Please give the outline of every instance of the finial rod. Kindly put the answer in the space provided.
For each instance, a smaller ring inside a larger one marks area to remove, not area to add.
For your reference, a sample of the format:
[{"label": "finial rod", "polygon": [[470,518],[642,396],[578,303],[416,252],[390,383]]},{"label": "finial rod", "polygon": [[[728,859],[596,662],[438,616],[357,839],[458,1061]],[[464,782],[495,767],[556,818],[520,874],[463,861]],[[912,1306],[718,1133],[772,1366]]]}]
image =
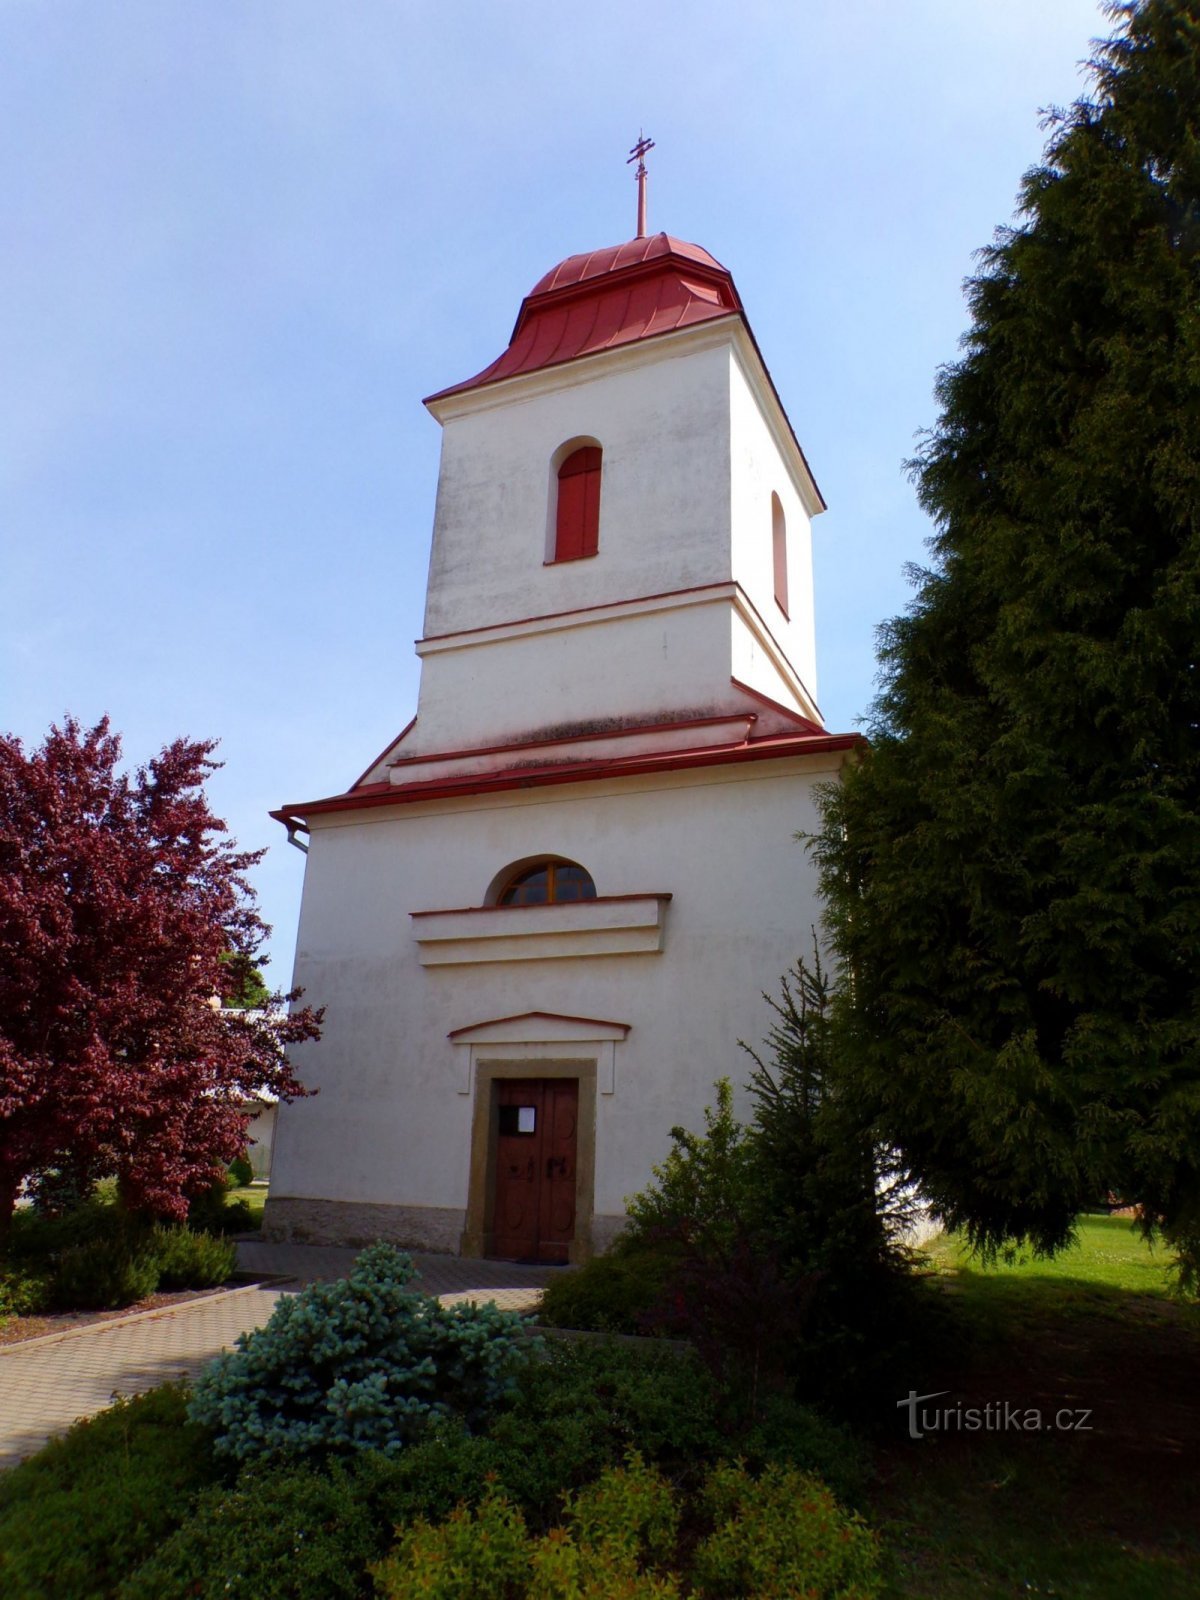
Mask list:
[{"label": "finial rod", "polygon": [[626,160],[628,165],[637,159],[636,177],[638,189],[637,229],[636,238],[644,238],[647,234],[647,220],[646,187],[647,171],[644,159],[647,152],[655,146],[654,141],[645,137],[639,130],[639,138]]}]

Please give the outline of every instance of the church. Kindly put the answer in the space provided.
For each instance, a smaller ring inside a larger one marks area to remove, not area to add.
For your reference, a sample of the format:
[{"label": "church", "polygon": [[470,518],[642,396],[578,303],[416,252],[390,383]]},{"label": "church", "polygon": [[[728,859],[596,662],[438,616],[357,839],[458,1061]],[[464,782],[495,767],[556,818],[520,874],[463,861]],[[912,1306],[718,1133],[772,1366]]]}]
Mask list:
[{"label": "church", "polygon": [[507,348],[488,368],[424,401],[443,430],[415,717],[346,791],[271,813],[307,851],[294,980],[326,1014],[322,1040],[303,1051],[302,1076],[319,1094],[278,1109],[266,1237],[339,1244],[386,1239],[413,1248],[528,1261],[577,1262],[606,1247],[622,1228],[623,1203],[667,1152],[672,1125],[699,1127],[718,1076],[747,1077],[739,1041],[760,1042],[772,1020],[762,998],[808,947],[820,913],[814,867],[795,835],[817,825],[814,788],[835,779],[862,739],[825,730],[817,700],[810,522],[825,506],[757,344],[730,272],[703,248],[646,228],[642,163],[637,237],[561,260],[524,297]]}]

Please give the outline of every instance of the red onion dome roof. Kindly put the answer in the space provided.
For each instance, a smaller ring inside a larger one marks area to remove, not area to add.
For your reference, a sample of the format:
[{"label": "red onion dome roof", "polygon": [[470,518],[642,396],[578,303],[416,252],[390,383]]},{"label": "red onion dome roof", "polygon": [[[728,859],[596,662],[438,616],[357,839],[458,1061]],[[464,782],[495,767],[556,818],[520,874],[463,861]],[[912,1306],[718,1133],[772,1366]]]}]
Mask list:
[{"label": "red onion dome roof", "polygon": [[661,233],[566,258],[540,279],[523,302],[507,350],[476,376],[428,398],[436,400],[588,355],[743,311],[731,274],[704,248]]},{"label": "red onion dome roof", "polygon": [[677,239],[663,232],[594,251],[569,256],[541,278],[530,293],[530,298],[553,290],[669,256],[696,263],[729,277],[727,270],[703,247]]}]

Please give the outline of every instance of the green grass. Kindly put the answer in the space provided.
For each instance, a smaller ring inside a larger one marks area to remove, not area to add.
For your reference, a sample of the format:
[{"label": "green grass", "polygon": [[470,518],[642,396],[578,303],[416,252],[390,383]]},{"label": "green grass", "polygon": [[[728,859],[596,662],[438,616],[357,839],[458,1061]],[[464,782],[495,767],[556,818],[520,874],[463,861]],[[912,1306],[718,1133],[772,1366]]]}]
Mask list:
[{"label": "green grass", "polygon": [[953,1338],[910,1374],[917,1393],[948,1390],[942,1405],[978,1406],[1006,1400],[1052,1419],[1060,1408],[1091,1412],[1087,1431],[940,1433],[919,1440],[897,1437],[883,1446],[873,1512],[892,1562],[890,1600],[1005,1600],[1014,1595],[1058,1596],[1068,1600],[1192,1600],[1197,1591],[1200,1531],[1195,1512],[1200,1490],[1200,1309],[1172,1299],[1166,1254],[1150,1249],[1126,1219],[1094,1215],[1080,1218],[1077,1243],[1052,1260],[1025,1257],[983,1265],[956,1239],[942,1239],[931,1248],[934,1290],[945,1294],[952,1312]]},{"label": "green grass", "polygon": [[263,1216],[268,1190],[265,1186],[257,1186],[235,1187],[229,1191],[227,1203],[234,1203],[243,1199],[249,1207],[252,1214],[251,1229],[261,1229]]},{"label": "green grass", "polygon": [[1147,1294],[1167,1296],[1170,1292],[1169,1255],[1161,1248],[1150,1248],[1131,1218],[1090,1213],[1077,1219],[1077,1242],[1053,1258],[1040,1258],[1027,1253],[1001,1257],[986,1266],[973,1257],[965,1242],[955,1237],[940,1236],[928,1250],[936,1267],[945,1272],[965,1271],[1001,1282],[1018,1279],[1025,1283],[1071,1281]]}]

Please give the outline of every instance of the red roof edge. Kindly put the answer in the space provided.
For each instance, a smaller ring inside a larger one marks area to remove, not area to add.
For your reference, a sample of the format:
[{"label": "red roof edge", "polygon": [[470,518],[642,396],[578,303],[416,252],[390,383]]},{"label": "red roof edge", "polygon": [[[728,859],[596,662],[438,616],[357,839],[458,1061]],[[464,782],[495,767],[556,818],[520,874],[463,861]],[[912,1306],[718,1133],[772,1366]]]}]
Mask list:
[{"label": "red roof edge", "polygon": [[825,728],[794,709],[751,687],[736,677],[731,675],[730,682],[738,691],[790,720],[805,729],[815,734],[825,734]]},{"label": "red roof edge", "polygon": [[692,769],[809,754],[821,754],[866,747],[867,741],[861,733],[809,735],[801,733],[779,736],[754,743],[668,752],[657,756],[618,758],[514,772],[472,776],[457,780],[442,779],[407,785],[373,784],[349,793],[308,802],[290,804],[269,813],[272,818],[288,826],[311,816],[536,787],[584,782],[608,776],[634,776],[656,772]]},{"label": "red roof edge", "polygon": [[414,715],[400,733],[388,743],[350,786],[351,790],[359,788],[363,783],[369,773],[385,759],[403,740],[416,724],[418,718]]}]

